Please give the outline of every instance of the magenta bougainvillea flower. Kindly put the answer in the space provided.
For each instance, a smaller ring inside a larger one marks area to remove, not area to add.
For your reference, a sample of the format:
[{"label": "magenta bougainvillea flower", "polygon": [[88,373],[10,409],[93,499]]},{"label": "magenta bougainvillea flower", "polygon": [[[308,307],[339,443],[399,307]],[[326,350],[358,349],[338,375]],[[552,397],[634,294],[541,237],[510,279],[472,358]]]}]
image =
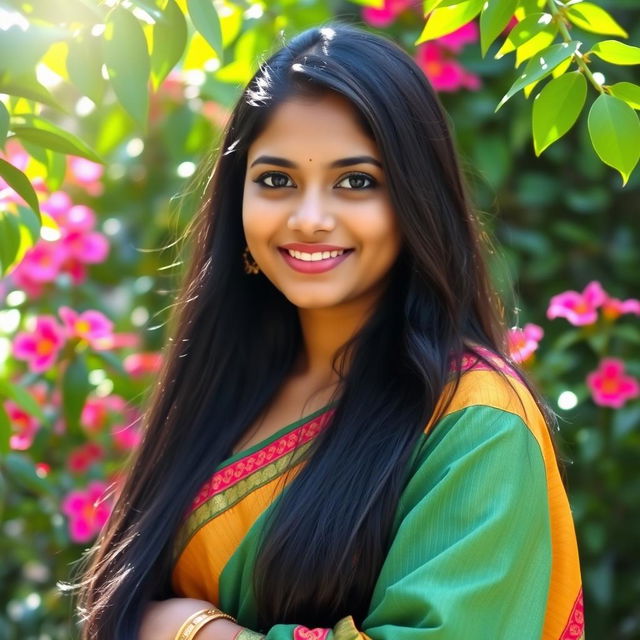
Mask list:
[{"label": "magenta bougainvillea flower", "polygon": [[629,400],[640,396],[640,385],[637,379],[625,373],[625,366],[622,360],[614,358],[604,358],[600,363],[598,369],[587,375],[587,384],[591,392],[594,402],[599,405],[620,408]]},{"label": "magenta bougainvillea flower", "polygon": [[592,324],[596,322],[598,317],[597,309],[601,307],[608,297],[601,285],[598,281],[592,281],[585,288],[582,293],[572,290],[561,293],[552,297],[547,312],[547,318],[552,319],[559,317],[563,317],[575,326],[580,326]]},{"label": "magenta bougainvillea flower", "polygon": [[13,341],[12,354],[17,359],[27,361],[30,370],[35,373],[40,373],[50,368],[55,362],[59,353],[66,341],[65,331],[57,322],[55,316],[44,315],[36,318],[34,331],[17,333]]},{"label": "magenta bougainvillea flower", "polygon": [[417,48],[416,60],[429,79],[435,90],[442,92],[453,92],[465,88],[475,90],[479,88],[481,83],[479,77],[465,70],[463,66],[442,47],[436,41],[422,44]]},{"label": "magenta bougainvillea flower", "polygon": [[107,423],[112,412],[116,412],[121,415],[127,408],[127,404],[124,398],[116,394],[110,394],[112,395],[101,397],[93,395],[88,396],[80,416],[80,423],[88,432],[93,433],[100,431],[104,428]]},{"label": "magenta bougainvillea flower", "polygon": [[470,21],[454,31],[437,39],[436,42],[453,53],[460,53],[467,44],[472,44],[478,41],[479,37],[479,30],[476,22]]},{"label": "magenta bougainvillea flower", "polygon": [[104,173],[104,166],[84,158],[71,155],[68,159],[66,181],[72,184],[76,184],[82,187],[86,192],[95,197],[101,195],[103,191],[103,185],[101,181]]},{"label": "magenta bougainvillea flower", "polygon": [[481,85],[480,78],[465,69],[458,61],[456,57],[466,44],[477,42],[479,35],[477,24],[471,21],[453,32],[437,39],[422,44],[417,47],[415,58],[417,63],[423,70],[436,90],[442,92],[452,92],[465,88],[473,90],[479,89]]},{"label": "magenta bougainvillea flower", "polygon": [[5,400],[4,405],[13,433],[10,437],[9,445],[12,450],[26,450],[30,448],[33,442],[35,435],[40,427],[38,420],[25,411],[20,407],[10,400]]},{"label": "magenta bougainvillea flower", "polygon": [[113,441],[116,447],[124,451],[135,449],[137,447],[141,440],[142,435],[138,426],[134,423],[130,423],[125,425],[115,425],[111,430]]},{"label": "magenta bougainvillea flower", "polygon": [[399,14],[414,4],[413,0],[385,0],[382,7],[378,8],[371,7],[367,7],[362,10],[362,14],[363,20],[373,27],[381,28],[386,27],[393,23]]},{"label": "magenta bougainvillea flower", "polygon": [[531,323],[527,323],[522,329],[518,328],[513,328],[509,330],[508,337],[508,341],[510,354],[515,362],[524,362],[530,358],[533,353],[537,350],[539,343],[544,334],[543,329],[538,325]]},{"label": "magenta bougainvillea flower", "polygon": [[12,275],[19,282],[21,278],[36,283],[44,283],[54,281],[60,272],[64,263],[67,258],[67,252],[63,246],[57,242],[52,242],[44,240],[39,240],[36,244],[27,251],[24,256],[22,261],[17,266]]},{"label": "magenta bougainvillea flower", "polygon": [[640,300],[636,299],[630,299],[622,300],[615,298],[607,297],[602,306],[603,315],[610,320],[614,320],[624,314],[631,314],[640,315]]},{"label": "magenta bougainvillea flower", "polygon": [[93,442],[89,442],[73,450],[69,455],[67,462],[67,466],[70,471],[74,473],[85,473],[96,462],[100,460],[104,457],[104,450],[100,444]]},{"label": "magenta bougainvillea flower", "polygon": [[76,286],[87,280],[87,265],[103,262],[109,253],[109,245],[107,237],[94,230],[97,223],[95,212],[85,205],[73,205],[71,198],[65,192],[57,191],[50,194],[41,204],[41,208],[53,218],[59,227],[60,237],[55,240],[40,240],[29,250],[11,274],[13,281],[32,298],[40,297],[44,292],[44,283],[52,282],[62,273],[68,274]]},{"label": "magenta bougainvillea flower", "polygon": [[63,321],[69,338],[79,338],[85,341],[91,345],[98,339],[109,336],[112,332],[113,328],[113,322],[100,312],[95,310],[89,310],[79,313],[68,307],[64,306],[59,308],[58,312]]},{"label": "magenta bougainvillea flower", "polygon": [[123,366],[126,372],[131,376],[135,378],[141,377],[149,373],[155,372],[159,370],[162,363],[162,354],[158,352],[148,352],[146,353],[136,353],[128,355],[123,362]]},{"label": "magenta bougainvillea flower", "polygon": [[68,518],[69,533],[72,540],[79,543],[87,542],[93,539],[100,531],[108,519],[111,510],[111,506],[104,496],[108,486],[102,482],[94,481],[89,484],[85,490],[74,490],[67,494],[61,505],[61,510]]}]

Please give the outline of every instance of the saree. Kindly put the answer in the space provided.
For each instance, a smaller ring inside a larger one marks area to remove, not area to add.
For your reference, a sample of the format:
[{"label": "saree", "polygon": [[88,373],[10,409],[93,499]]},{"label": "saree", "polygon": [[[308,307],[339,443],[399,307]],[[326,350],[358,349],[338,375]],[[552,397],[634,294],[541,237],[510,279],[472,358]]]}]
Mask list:
[{"label": "saree", "polygon": [[304,464],[305,453],[330,421],[334,409],[331,404],[279,430],[275,434],[220,463],[194,499],[174,541],[172,583],[175,595],[207,600],[233,616],[244,629],[236,640],[490,640],[584,640],[584,617],[578,550],[570,507],[545,421],[534,399],[515,371],[489,352],[482,353],[501,369],[499,373],[469,354],[464,356],[461,380],[442,417],[426,425],[415,448],[408,479],[397,505],[389,548],[374,588],[367,614],[358,628],[350,615],[335,622],[331,628],[308,628],[301,624],[278,624],[268,629],[257,629],[257,612],[252,591],[253,567],[264,522],[279,496]]}]

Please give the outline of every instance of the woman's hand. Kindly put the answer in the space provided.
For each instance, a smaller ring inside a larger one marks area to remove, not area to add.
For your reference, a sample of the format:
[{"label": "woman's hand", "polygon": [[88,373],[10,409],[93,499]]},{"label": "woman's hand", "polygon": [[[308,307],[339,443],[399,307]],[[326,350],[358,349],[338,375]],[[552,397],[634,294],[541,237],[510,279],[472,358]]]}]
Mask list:
[{"label": "woman's hand", "polygon": [[181,626],[191,614],[213,606],[210,602],[189,598],[171,598],[163,601],[151,601],[147,606],[144,612],[138,640],[173,640]]}]

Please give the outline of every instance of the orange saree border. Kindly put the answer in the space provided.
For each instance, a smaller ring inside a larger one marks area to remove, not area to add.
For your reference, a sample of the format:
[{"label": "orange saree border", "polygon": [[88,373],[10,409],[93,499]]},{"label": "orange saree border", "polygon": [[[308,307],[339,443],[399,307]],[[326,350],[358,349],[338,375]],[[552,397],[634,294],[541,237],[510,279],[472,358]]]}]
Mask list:
[{"label": "orange saree border", "polygon": [[[527,426],[539,444],[545,465],[549,502],[549,514],[551,527],[552,561],[550,583],[542,640],[580,640],[584,633],[584,617],[580,568],[575,538],[575,531],[570,507],[557,464],[555,453],[549,432],[543,417],[533,397],[519,377],[510,367],[486,351],[487,356],[509,377],[509,383],[484,363],[479,363],[461,377],[459,386],[442,417],[473,405],[489,406],[518,415]],[[427,435],[435,425],[431,421],[424,430]]]}]

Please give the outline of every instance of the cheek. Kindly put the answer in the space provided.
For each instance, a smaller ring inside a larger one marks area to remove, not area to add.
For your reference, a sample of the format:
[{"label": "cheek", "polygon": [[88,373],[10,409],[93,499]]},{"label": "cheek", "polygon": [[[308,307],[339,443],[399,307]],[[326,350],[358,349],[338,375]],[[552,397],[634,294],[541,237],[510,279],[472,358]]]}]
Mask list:
[{"label": "cheek", "polygon": [[[378,253],[380,258],[395,257],[399,250],[400,244],[400,235],[395,214],[389,205],[380,205],[374,209],[370,209],[354,220],[357,224],[359,238],[364,249],[368,248]],[[354,225],[354,234],[357,229]]]}]

